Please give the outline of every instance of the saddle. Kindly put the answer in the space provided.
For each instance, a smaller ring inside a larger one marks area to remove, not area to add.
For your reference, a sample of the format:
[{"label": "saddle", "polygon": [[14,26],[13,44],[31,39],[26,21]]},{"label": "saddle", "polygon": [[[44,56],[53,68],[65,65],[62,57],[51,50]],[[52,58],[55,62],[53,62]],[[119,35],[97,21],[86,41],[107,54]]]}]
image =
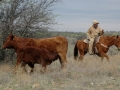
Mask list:
[{"label": "saddle", "polygon": [[[98,52],[97,47],[94,45],[99,42],[100,36],[96,36],[93,43],[93,50],[94,54],[97,54]],[[86,42],[84,43],[89,44],[89,40],[88,39],[84,39],[83,42]]]},{"label": "saddle", "polygon": [[[96,36],[94,40],[94,43],[98,43],[100,38],[100,36]],[[86,43],[89,44],[89,40],[88,39],[85,39],[82,41]]]}]

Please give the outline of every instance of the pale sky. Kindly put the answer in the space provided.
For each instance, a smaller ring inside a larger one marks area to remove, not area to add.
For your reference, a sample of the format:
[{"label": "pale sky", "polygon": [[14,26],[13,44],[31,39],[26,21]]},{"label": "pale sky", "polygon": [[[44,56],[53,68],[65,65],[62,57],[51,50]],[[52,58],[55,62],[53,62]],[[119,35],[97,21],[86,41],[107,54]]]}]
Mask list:
[{"label": "pale sky", "polygon": [[120,31],[120,0],[61,0],[63,1],[54,6],[56,7],[55,8],[54,13],[58,15],[56,19],[56,20],[59,24],[60,25],[56,25],[55,28],[56,31],[63,31],[80,32],[87,32],[88,28],[91,26],[93,21],[96,20],[100,23],[99,26],[106,31]]}]

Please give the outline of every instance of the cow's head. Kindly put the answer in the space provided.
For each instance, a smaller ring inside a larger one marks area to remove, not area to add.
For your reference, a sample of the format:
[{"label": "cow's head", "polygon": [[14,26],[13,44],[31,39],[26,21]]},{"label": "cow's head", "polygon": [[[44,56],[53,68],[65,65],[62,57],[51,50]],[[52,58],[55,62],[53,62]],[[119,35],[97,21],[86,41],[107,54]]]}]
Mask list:
[{"label": "cow's head", "polygon": [[14,35],[12,34],[10,34],[6,39],[4,43],[3,42],[3,46],[4,50],[6,48],[13,48],[13,43],[12,42],[14,39]]}]

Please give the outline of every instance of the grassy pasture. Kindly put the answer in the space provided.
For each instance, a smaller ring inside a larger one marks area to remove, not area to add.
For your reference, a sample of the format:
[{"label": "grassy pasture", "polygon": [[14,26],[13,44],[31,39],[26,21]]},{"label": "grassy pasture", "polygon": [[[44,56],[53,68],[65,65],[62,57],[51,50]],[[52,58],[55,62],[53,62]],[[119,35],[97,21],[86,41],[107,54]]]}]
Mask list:
[{"label": "grassy pasture", "polygon": [[[74,60],[73,55],[73,46],[71,45],[69,45],[68,53],[67,58],[68,62],[67,64],[67,68],[63,70],[60,69],[61,66],[60,65],[59,60],[56,61],[51,64],[52,65],[47,66],[47,72],[44,74],[40,73],[41,67],[40,65],[36,65],[33,74],[29,75],[29,74],[22,73],[22,71],[20,67],[19,70],[17,74],[16,75],[13,73],[14,69],[13,65],[7,64],[4,63],[0,65],[0,90],[119,90],[120,88],[120,57],[119,53],[115,55],[109,55],[110,59],[110,62],[106,62],[108,61],[104,58],[103,62],[101,62],[101,58],[97,56],[91,56],[87,54],[84,58],[83,62],[77,61]],[[29,67],[27,67],[28,72],[29,71]]]}]

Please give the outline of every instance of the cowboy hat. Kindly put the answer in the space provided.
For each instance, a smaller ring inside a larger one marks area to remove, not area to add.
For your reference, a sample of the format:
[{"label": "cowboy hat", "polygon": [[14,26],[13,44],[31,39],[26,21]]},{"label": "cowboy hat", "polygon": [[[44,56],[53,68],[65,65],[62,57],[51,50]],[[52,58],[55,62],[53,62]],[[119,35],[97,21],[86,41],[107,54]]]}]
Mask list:
[{"label": "cowboy hat", "polygon": [[99,24],[99,23],[96,19],[95,21],[94,19],[93,24]]}]

